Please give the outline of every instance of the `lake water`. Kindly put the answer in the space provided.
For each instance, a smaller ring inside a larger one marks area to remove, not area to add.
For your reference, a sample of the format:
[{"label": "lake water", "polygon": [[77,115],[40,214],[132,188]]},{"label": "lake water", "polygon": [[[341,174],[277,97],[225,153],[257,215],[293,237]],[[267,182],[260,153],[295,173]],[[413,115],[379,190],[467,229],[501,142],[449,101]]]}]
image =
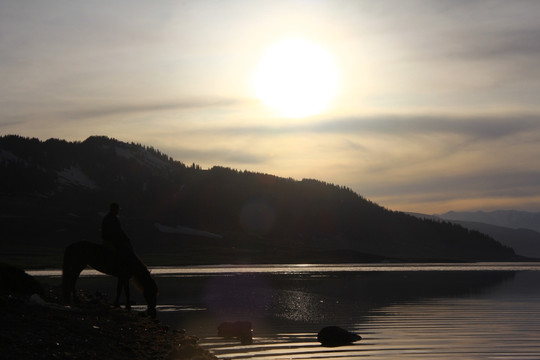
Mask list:
[{"label": "lake water", "polygon": [[[540,359],[540,263],[485,263],[481,264],[455,264],[313,265],[211,266],[151,269],[160,289],[158,319],[174,328],[185,328],[189,333],[199,336],[201,345],[211,350],[221,359],[511,359]],[[362,336],[362,340],[351,345],[331,348],[323,347],[316,339],[317,332],[327,325],[337,325]],[[217,337],[217,327],[222,321],[252,321],[254,340],[253,345],[241,345],[238,340]],[[86,269],[77,287],[107,292],[113,298],[116,280]],[[52,282],[58,281],[59,271],[35,271],[30,273]],[[134,299],[141,304],[145,303],[139,294]]]}]

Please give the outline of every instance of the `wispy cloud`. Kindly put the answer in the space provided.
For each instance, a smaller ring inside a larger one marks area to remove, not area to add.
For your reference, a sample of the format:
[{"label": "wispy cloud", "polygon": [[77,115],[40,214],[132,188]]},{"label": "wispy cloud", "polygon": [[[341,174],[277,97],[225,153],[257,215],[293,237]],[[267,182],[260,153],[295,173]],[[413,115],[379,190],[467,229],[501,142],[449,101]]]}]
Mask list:
[{"label": "wispy cloud", "polygon": [[400,1],[379,1],[389,15],[379,20],[383,30],[396,39],[402,40],[396,46],[411,50],[408,54],[426,58],[430,57],[442,59],[462,60],[467,59],[481,59],[490,61],[506,61],[510,57],[534,56],[537,60],[540,53],[540,46],[537,40],[540,32],[540,25],[536,20],[540,7],[540,3],[536,1],[525,1],[521,0],[510,2],[506,1],[474,0],[459,1],[453,0],[433,1],[432,0],[407,1],[407,6],[395,6]]},{"label": "wispy cloud", "polygon": [[[182,112],[189,110],[212,111],[228,110],[251,105],[254,101],[249,99],[217,97],[192,97],[163,102],[155,101],[119,102],[115,104],[108,101],[86,101],[82,100],[58,102],[52,107],[45,104],[19,101],[18,107],[11,111],[5,111],[0,119],[0,124],[7,127],[14,125],[23,127],[27,124],[38,123],[46,119],[50,124],[89,123],[107,123],[113,121],[120,121],[135,124],[134,115],[147,114],[152,114],[153,118],[157,120],[161,119],[164,112],[173,112],[178,117],[182,116]],[[91,102],[94,106],[88,106]]]},{"label": "wispy cloud", "polygon": [[436,176],[432,177],[418,177],[412,181],[391,185],[386,182],[372,188],[366,187],[366,192],[383,204],[392,204],[393,208],[406,211],[412,209],[422,212],[431,213],[448,211],[446,209],[507,209],[516,208],[535,210],[540,204],[540,196],[535,195],[540,193],[540,171],[510,171],[504,170],[485,172],[471,172],[467,174],[445,177]]},{"label": "wispy cloud", "polygon": [[420,116],[381,116],[365,118],[355,118],[331,120],[314,126],[313,130],[319,132],[350,133],[369,133],[402,136],[406,136],[418,134],[455,134],[476,139],[495,139],[527,131],[540,130],[540,115],[522,115],[496,116],[490,115],[479,117]]},{"label": "wispy cloud", "polygon": [[94,108],[85,108],[85,107],[62,111],[60,112],[61,116],[67,120],[75,120],[100,117],[106,118],[111,116],[128,115],[138,113],[147,113],[167,111],[173,110],[178,111],[193,109],[215,109],[235,107],[249,103],[249,100],[229,98],[213,97],[199,97],[167,102],[155,102],[128,104],[104,105],[98,105]]},{"label": "wispy cloud", "polygon": [[482,140],[496,139],[515,135],[523,132],[540,131],[540,114],[523,115],[519,114],[510,114],[506,116],[498,115],[472,116],[468,117],[462,116],[425,116],[421,115],[415,116],[387,116],[355,117],[328,119],[311,123],[307,122],[299,123],[290,122],[273,125],[269,124],[201,127],[195,127],[188,132],[195,134],[214,133],[224,134],[228,136],[244,136],[251,135],[278,136],[294,134],[331,134],[335,135],[344,134],[373,134],[404,137],[413,135],[454,134],[473,139]]},{"label": "wispy cloud", "polygon": [[233,166],[237,164],[246,165],[250,165],[259,164],[267,162],[270,156],[257,153],[256,149],[241,149],[221,148],[213,147],[204,149],[184,147],[174,147],[165,152],[174,156],[175,159],[195,159],[194,162],[200,165],[200,163],[217,165],[224,164],[229,164],[229,166]]}]

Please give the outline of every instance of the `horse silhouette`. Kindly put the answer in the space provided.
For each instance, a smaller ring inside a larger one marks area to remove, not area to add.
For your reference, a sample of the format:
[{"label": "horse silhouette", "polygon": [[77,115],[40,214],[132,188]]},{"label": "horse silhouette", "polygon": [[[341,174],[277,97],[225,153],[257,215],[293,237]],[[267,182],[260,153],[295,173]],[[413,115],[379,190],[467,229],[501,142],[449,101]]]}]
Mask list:
[{"label": "horse silhouette", "polygon": [[117,254],[105,246],[87,241],[80,241],[67,246],[64,253],[63,263],[62,282],[64,302],[69,303],[72,294],[74,301],[78,301],[75,290],[75,284],[82,270],[88,266],[93,268],[98,271],[118,278],[117,295],[116,293],[115,306],[119,303],[122,288],[124,288],[126,297],[126,307],[130,309],[129,288],[129,279],[133,278],[135,282],[142,290],[145,299],[147,303],[147,314],[153,317],[156,317],[156,308],[158,288],[146,266],[136,256],[131,266],[126,266],[125,262],[121,262]]}]

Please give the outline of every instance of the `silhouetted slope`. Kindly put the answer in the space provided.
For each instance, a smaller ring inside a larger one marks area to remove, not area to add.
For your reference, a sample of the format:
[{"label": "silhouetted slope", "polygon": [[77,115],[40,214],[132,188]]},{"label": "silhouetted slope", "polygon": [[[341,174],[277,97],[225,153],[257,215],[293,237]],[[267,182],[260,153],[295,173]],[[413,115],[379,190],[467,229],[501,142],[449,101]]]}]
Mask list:
[{"label": "silhouetted slope", "polygon": [[[42,141],[14,136],[0,137],[1,199],[6,206],[1,215],[3,249],[14,255],[23,251],[56,256],[68,242],[84,239],[98,241],[100,221],[110,201],[117,201],[122,205],[121,220],[136,249],[154,261],[174,264],[227,262],[374,261],[389,258],[424,260],[508,260],[514,257],[513,251],[485,235],[454,224],[416,218],[406,214],[387,210],[346,188],[310,179],[296,180],[220,167],[204,170],[196,165],[187,166],[150,147],[125,143],[105,137],[91,137],[81,143],[53,139]],[[179,226],[220,235],[221,239],[193,235],[193,231],[160,232],[158,228]]]},{"label": "silhouetted slope", "polygon": [[464,227],[482,232],[492,237],[502,244],[509,247],[513,248],[516,254],[534,258],[540,258],[540,233],[534,230],[521,228],[519,229],[515,229],[477,222],[461,221],[454,220],[454,222]]},{"label": "silhouetted slope", "polygon": [[464,221],[482,223],[514,229],[530,229],[540,233],[540,212],[532,212],[512,210],[495,210],[497,211],[486,212],[482,211],[470,212],[459,212],[451,211],[437,216],[444,219],[452,221]]},{"label": "silhouetted slope", "polygon": [[[532,258],[540,258],[540,233],[531,229],[521,228],[512,228],[494,225],[486,223],[470,221],[452,220],[446,220],[435,215],[429,215],[417,213],[408,213],[411,215],[419,218],[428,219],[441,222],[451,222],[462,226],[468,229],[478,231],[491,237],[505,246],[512,248],[517,255]],[[499,211],[494,213],[511,213],[515,215],[523,212],[515,211]],[[449,214],[469,214],[467,213],[460,213],[450,212]],[[534,213],[525,213],[526,217]]]}]

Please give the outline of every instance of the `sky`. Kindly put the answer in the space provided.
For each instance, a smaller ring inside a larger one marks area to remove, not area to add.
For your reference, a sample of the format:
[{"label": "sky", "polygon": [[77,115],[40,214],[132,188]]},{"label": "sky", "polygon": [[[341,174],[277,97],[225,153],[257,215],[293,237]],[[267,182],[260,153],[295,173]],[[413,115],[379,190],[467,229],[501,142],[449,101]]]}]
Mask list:
[{"label": "sky", "polygon": [[[79,142],[94,134],[151,146],[184,163],[197,163],[203,168],[222,166],[297,179],[312,178],[346,187],[391,210],[437,214],[452,210],[484,210],[507,209],[540,211],[540,21],[540,1],[383,0],[375,1],[349,0],[220,0],[174,1],[108,0],[82,1],[0,0],[0,134],[15,134],[42,139],[57,138]],[[307,102],[307,114],[276,109],[264,91],[294,103]],[[301,85],[286,82],[302,73]],[[281,61],[286,64],[271,70],[265,68]],[[273,49],[278,49],[279,59],[269,56]]]}]

